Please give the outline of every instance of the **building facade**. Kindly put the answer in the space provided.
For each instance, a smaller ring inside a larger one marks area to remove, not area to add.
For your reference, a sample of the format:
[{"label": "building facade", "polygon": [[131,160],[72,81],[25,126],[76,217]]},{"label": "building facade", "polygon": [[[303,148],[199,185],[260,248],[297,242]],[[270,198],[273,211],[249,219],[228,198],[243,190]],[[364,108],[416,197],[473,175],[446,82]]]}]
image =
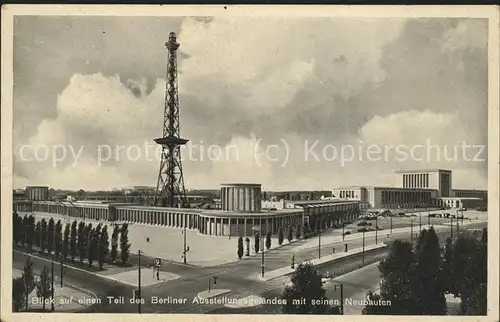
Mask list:
[{"label": "building facade", "polygon": [[487,204],[487,191],[481,190],[470,190],[452,189],[452,174],[451,170],[435,169],[429,170],[401,170],[395,171],[395,187],[354,186],[334,188],[332,191],[332,197],[336,200],[360,201],[360,209],[380,208],[385,209],[399,209],[428,208],[436,207],[457,208],[459,209],[479,207]]},{"label": "building facade", "polygon": [[32,200],[14,201],[14,209],[19,213],[48,213],[81,220],[87,219],[120,223],[133,223],[198,230],[199,234],[221,236],[252,236],[256,231],[269,232],[276,234],[280,228],[286,229],[290,226],[304,225],[330,227],[342,221],[355,219],[359,212],[359,201],[338,201],[332,200],[322,201],[284,202],[282,207],[271,210],[262,208],[260,184],[226,184],[221,186],[221,210],[185,208],[172,208],[145,206],[123,203],[109,203],[85,201],[44,201]]},{"label": "building facade", "polygon": [[27,186],[25,190],[25,195],[27,200],[36,200],[38,201],[49,200],[49,187],[45,186]]}]

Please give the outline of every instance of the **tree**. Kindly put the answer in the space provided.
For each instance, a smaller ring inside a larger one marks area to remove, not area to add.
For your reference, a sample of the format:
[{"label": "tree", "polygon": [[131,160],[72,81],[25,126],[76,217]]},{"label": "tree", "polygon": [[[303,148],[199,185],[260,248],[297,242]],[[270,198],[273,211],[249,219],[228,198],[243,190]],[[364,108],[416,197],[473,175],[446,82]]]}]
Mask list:
[{"label": "tree", "polygon": [[62,224],[60,220],[58,220],[55,226],[54,242],[55,250],[55,255],[58,256],[61,254],[62,248],[63,237],[62,236]]},{"label": "tree", "polygon": [[454,290],[455,294],[461,297],[461,310],[463,315],[485,315],[487,311],[487,244],[485,244],[486,238],[482,237],[480,241],[470,235],[462,234],[455,240],[453,255],[453,270]]},{"label": "tree", "polygon": [[443,277],[443,282],[445,290],[450,293],[455,293],[453,290],[453,245],[451,237],[448,237],[446,240],[441,269]]},{"label": "tree", "polygon": [[47,234],[47,251],[50,255],[55,248],[55,223],[53,218],[50,218],[48,223]]},{"label": "tree", "polygon": [[95,232],[98,238],[100,237],[101,231],[102,227],[101,229],[101,224],[97,224],[99,225],[95,228]]},{"label": "tree", "polygon": [[245,239],[246,247],[246,256],[250,256],[250,240],[247,236]]},{"label": "tree", "polygon": [[41,239],[42,241],[41,233],[42,229],[41,228],[41,223],[39,220],[36,224],[36,226],[34,232],[34,242],[35,246],[40,247],[41,247]]},{"label": "tree", "polygon": [[62,252],[62,254],[64,261],[67,257],[69,252],[70,236],[70,225],[68,222],[65,226],[64,232],[63,235]]},{"label": "tree", "polygon": [[29,229],[29,219],[26,213],[22,219],[22,225],[21,240],[20,242],[22,246],[24,246],[26,245],[28,229]]},{"label": "tree", "polygon": [[[376,305],[378,301],[381,301],[382,299],[381,295],[377,293],[370,291],[367,295],[367,299],[369,300],[368,304],[363,308],[362,313],[364,315],[385,315],[390,314],[390,313],[386,306]],[[375,305],[371,305],[372,302]]]},{"label": "tree", "polygon": [[35,236],[35,219],[33,215],[29,215],[26,227],[26,243],[28,252],[30,252],[32,251],[33,243]]},{"label": "tree", "polygon": [[13,278],[12,281],[12,310],[15,312],[19,312],[20,309],[24,306],[25,302],[25,288],[23,279],[22,278]]},{"label": "tree", "polygon": [[35,280],[33,270],[33,263],[29,257],[28,258],[23,268],[22,279],[24,284],[25,298],[25,311],[28,311],[28,297],[35,287]]},{"label": "tree", "polygon": [[71,259],[73,262],[77,254],[77,224],[76,220],[74,220],[71,225],[70,236],[70,249]]},{"label": "tree", "polygon": [[267,232],[266,237],[265,245],[268,250],[270,249],[271,245],[271,232]]},{"label": "tree", "polygon": [[39,280],[36,284],[36,290],[37,296],[42,298],[43,302],[42,307],[43,307],[43,311],[45,311],[45,299],[50,297],[52,293],[52,283],[48,270],[46,266],[45,265],[40,275]]},{"label": "tree", "polygon": [[258,233],[255,234],[254,247],[255,253],[258,253],[260,248],[260,237]]},{"label": "tree", "polygon": [[322,278],[319,274],[316,267],[309,263],[302,263],[298,265],[291,278],[292,285],[286,287],[282,296],[284,303],[282,307],[282,312],[286,314],[323,314],[329,309],[329,305],[325,304],[328,299],[325,294],[325,290],[323,286]]},{"label": "tree", "polygon": [[124,265],[128,262],[129,256],[130,246],[131,246],[128,239],[128,223],[127,225],[126,223],[122,225],[122,227],[120,235],[120,253],[123,266]]},{"label": "tree", "polygon": [[391,305],[388,309],[388,314],[408,315],[419,314],[419,308],[415,292],[415,284],[419,282],[415,278],[415,269],[416,265],[415,256],[412,250],[412,244],[406,241],[396,240],[391,244],[388,256],[381,262],[378,268],[381,273],[382,283],[381,281],[380,295],[383,300],[391,301]]},{"label": "tree", "polygon": [[116,261],[118,245],[118,238],[120,233],[119,228],[116,224],[114,227],[114,229],[112,234],[111,245],[111,259],[113,263]]},{"label": "tree", "polygon": [[418,306],[418,310],[419,314],[428,315],[442,315],[446,314],[445,287],[441,269],[442,267],[441,258],[441,254],[438,237],[432,226],[427,230],[422,230],[416,248],[415,257],[416,255],[415,286],[415,294]]},{"label": "tree", "polygon": [[14,246],[17,243],[20,238],[19,236],[20,234],[20,228],[19,219],[19,215],[14,210],[13,215],[13,226],[12,228],[13,233],[12,235],[13,239],[12,241]]},{"label": "tree", "polygon": [[301,237],[301,225],[299,224],[297,224],[296,230],[296,234],[295,238],[296,237],[295,239],[299,240]]},{"label": "tree", "polygon": [[78,226],[78,253],[81,264],[85,258],[85,237],[86,227],[83,221],[81,221]]},{"label": "tree", "polygon": [[42,218],[41,224],[40,243],[41,252],[43,252],[46,250],[47,246],[47,223],[44,218],[43,220]]},{"label": "tree", "polygon": [[238,247],[237,254],[239,259],[241,259],[243,256],[244,251],[243,246],[243,239],[244,238],[240,237],[238,239]]},{"label": "tree", "polygon": [[284,237],[283,234],[283,230],[281,227],[278,231],[278,244],[281,245],[283,244]]},{"label": "tree", "polygon": [[100,234],[98,244],[98,259],[99,269],[102,270],[105,259],[109,249],[109,243],[107,230],[107,226],[104,226]]},{"label": "tree", "polygon": [[92,266],[94,259],[96,259],[98,254],[97,249],[98,239],[96,229],[92,229],[90,224],[89,224],[87,241],[88,253],[87,251],[88,257],[88,263],[89,267]]},{"label": "tree", "polygon": [[293,239],[293,230],[292,226],[289,226],[288,229],[288,234],[287,238],[290,243]]},{"label": "tree", "polygon": [[304,223],[303,230],[303,238],[306,239],[307,239],[312,236],[311,231],[311,227],[306,223],[305,225]]}]

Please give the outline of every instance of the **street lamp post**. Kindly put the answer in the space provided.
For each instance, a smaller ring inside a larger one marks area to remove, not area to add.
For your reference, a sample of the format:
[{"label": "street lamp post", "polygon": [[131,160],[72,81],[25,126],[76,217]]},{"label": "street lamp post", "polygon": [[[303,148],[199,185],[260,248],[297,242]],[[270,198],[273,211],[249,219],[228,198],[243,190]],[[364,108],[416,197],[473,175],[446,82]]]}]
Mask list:
[{"label": "street lamp post", "polygon": [[430,220],[431,222],[430,217],[431,219],[430,215],[430,211],[428,214],[428,218],[427,216],[428,220],[427,218],[428,224],[428,228],[430,228]]},{"label": "street lamp post", "polygon": [[344,241],[345,237],[345,222],[343,218],[342,220],[342,241]]},{"label": "street lamp post", "polygon": [[51,299],[52,297],[51,306],[51,311],[54,312],[54,300],[55,302],[54,293],[54,261],[51,261]]},{"label": "street lamp post", "polygon": [[376,229],[375,240],[376,244],[378,244],[378,216],[376,216],[376,224],[375,231]]},{"label": "street lamp post", "polygon": [[422,224],[421,217],[422,219],[422,215],[420,212],[419,217],[419,232],[423,231],[422,230]]},{"label": "street lamp post", "polygon": [[451,238],[453,238],[453,219],[450,215],[450,230]]},{"label": "street lamp post", "polygon": [[411,237],[410,241],[411,239],[411,245],[413,242],[413,220],[411,220],[411,234],[410,239]]},{"label": "street lamp post", "polygon": [[189,252],[189,246],[187,246],[187,227],[185,226],[182,232],[183,236],[183,253],[182,255],[183,259],[183,263],[186,264],[187,264],[187,252]]},{"label": "street lamp post", "polygon": [[60,258],[60,286],[63,287],[63,254],[61,251]]},{"label": "street lamp post", "polygon": [[321,256],[321,227],[319,227],[318,232],[318,257],[320,260]]},{"label": "street lamp post", "polygon": [[138,313],[141,313],[141,300],[142,296],[141,291],[141,252],[142,251],[138,250]]},{"label": "street lamp post", "polygon": [[392,223],[392,213],[390,216],[390,232],[392,235],[392,228],[393,230]]},{"label": "street lamp post", "polygon": [[343,283],[339,283],[341,284],[336,284],[334,287],[335,292],[338,286],[340,289],[340,301],[341,315],[344,315],[344,304],[343,287]]},{"label": "street lamp post", "polygon": [[365,230],[363,230],[362,246],[362,266],[364,266],[365,252]]},{"label": "street lamp post", "polygon": [[[262,242],[261,251],[261,271],[262,279],[264,276],[264,239],[261,232],[260,236]],[[261,224],[261,230],[262,232],[262,222]]]}]

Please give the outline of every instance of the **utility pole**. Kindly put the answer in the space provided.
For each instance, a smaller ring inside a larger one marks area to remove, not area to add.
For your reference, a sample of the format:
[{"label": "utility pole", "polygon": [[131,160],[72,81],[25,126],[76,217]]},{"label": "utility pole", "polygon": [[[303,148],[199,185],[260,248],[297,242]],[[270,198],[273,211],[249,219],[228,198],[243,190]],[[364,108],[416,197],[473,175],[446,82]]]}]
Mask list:
[{"label": "utility pole", "polygon": [[420,212],[419,217],[419,232],[423,231],[422,230],[422,223],[421,219],[422,215]]},{"label": "utility pole", "polygon": [[376,216],[376,228],[375,226],[376,231],[375,238],[376,244],[378,244],[378,216]]},{"label": "utility pole", "polygon": [[456,224],[457,230],[457,234],[456,234],[458,238],[459,234],[459,221],[457,216]]},{"label": "utility pole", "polygon": [[141,252],[142,251],[138,250],[138,294],[138,313],[141,313],[141,301],[142,297],[141,290]]},{"label": "utility pole", "polygon": [[63,252],[61,252],[60,257],[60,286],[63,287]]},{"label": "utility pole", "polygon": [[342,220],[342,241],[344,241],[345,235],[345,222],[343,218]]},{"label": "utility pole", "polygon": [[362,246],[362,266],[364,266],[365,252],[365,230],[363,230]]},{"label": "utility pole", "polygon": [[451,238],[453,238],[453,219],[450,215],[450,228]]},{"label": "utility pole", "polygon": [[54,294],[54,261],[51,261],[51,299],[52,297],[51,306],[51,311],[54,312],[54,303],[55,299]]},{"label": "utility pole", "polygon": [[431,219],[430,215],[430,211],[428,214],[428,218],[427,216],[428,220],[427,218],[428,224],[428,228],[430,228],[430,217]]},{"label": "utility pole", "polygon": [[341,315],[344,315],[344,304],[343,287],[343,283],[339,283],[341,284],[335,284],[334,287],[335,292],[337,289],[337,287],[340,288],[340,301]]},{"label": "utility pole", "polygon": [[319,235],[318,242],[318,257],[320,260],[321,256],[321,227],[319,227],[318,232],[319,232],[318,237]]},{"label": "utility pole", "polygon": [[189,249],[188,250],[187,243],[187,232],[186,228],[188,228],[185,226],[182,233],[183,233],[184,236],[183,241],[183,260],[184,264],[187,264],[187,253]]},{"label": "utility pole", "polygon": [[411,237],[410,235],[411,239],[411,244],[413,244],[413,220],[411,220]]},{"label": "utility pole", "polygon": [[392,223],[392,213],[390,216],[390,232],[392,235],[392,228],[393,230]]},{"label": "utility pole", "polygon": [[261,270],[262,278],[264,278],[264,238],[262,236],[262,221],[261,224],[261,235],[260,237],[262,241],[261,258]]}]

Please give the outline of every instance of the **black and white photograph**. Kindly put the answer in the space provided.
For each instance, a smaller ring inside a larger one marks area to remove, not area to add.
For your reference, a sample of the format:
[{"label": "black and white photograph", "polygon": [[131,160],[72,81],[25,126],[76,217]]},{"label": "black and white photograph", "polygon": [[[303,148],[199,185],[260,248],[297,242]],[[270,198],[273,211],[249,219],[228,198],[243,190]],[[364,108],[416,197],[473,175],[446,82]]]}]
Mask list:
[{"label": "black and white photograph", "polygon": [[498,321],[498,7],[397,7],[376,8],[328,6],[304,9],[308,7],[225,6],[171,7],[166,6],[74,7],[3,6],[2,12],[2,61],[2,127],[2,312],[7,322],[31,313],[48,320],[62,312],[66,318],[98,313],[123,314],[236,315],[309,315],[462,316],[460,321]]}]

